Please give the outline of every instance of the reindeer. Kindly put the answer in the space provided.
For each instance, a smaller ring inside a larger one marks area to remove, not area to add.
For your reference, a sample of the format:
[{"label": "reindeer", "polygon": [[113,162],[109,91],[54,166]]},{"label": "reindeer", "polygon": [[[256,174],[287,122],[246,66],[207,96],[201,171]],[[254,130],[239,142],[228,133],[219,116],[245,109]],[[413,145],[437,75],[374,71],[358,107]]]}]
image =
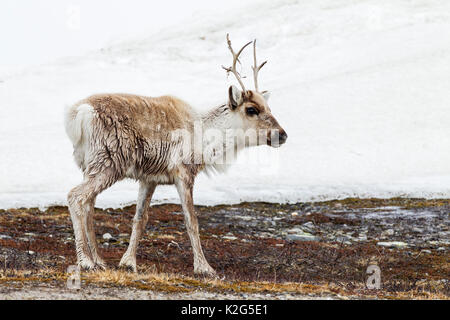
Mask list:
[{"label": "reindeer", "polygon": [[[254,57],[253,71],[255,90],[247,90],[236,67],[240,54],[252,41],[243,46],[237,53],[233,50],[229,36],[227,35],[228,47],[233,57],[232,66],[224,69],[235,76],[242,90],[233,85],[228,88],[228,102],[205,113],[197,112],[185,102],[173,96],[149,97],[126,94],[102,94],[90,96],[67,109],[65,115],[65,128],[74,148],[74,160],[84,174],[84,181],[68,193],[68,204],[75,235],[77,262],[80,268],[87,270],[106,269],[106,262],[100,257],[95,235],[93,217],[96,197],[103,191],[122,179],[129,178],[139,181],[139,192],[129,245],[118,266],[137,272],[136,253],[138,243],[145,229],[151,198],[158,184],[174,184],[180,197],[187,231],[193,251],[195,273],[212,276],[216,274],[205,258],[199,236],[199,228],[193,201],[193,189],[196,176],[201,172],[209,169],[220,170],[227,166],[218,160],[229,153],[249,146],[266,145],[277,147],[286,141],[287,135],[273,116],[267,102],[269,95],[267,91],[259,92],[257,79],[259,70],[265,65],[267,61],[258,66],[256,59],[256,40],[253,41]],[[197,123],[206,131],[210,129],[227,136],[224,140],[203,138],[197,139],[197,144],[191,142]],[[238,132],[250,131],[258,131],[257,139],[248,139]],[[200,144],[198,153],[194,150]]]}]

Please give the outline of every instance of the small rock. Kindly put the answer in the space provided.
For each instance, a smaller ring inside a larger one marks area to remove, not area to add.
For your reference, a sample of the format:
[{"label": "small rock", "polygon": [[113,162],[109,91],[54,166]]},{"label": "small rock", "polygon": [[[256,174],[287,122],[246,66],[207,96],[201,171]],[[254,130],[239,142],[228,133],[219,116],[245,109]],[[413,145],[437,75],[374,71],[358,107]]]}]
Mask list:
[{"label": "small rock", "polygon": [[444,247],[440,247],[435,250],[439,251],[445,251],[445,248]]},{"label": "small rock", "polygon": [[358,240],[363,241],[367,241],[367,235],[360,235],[358,238]]},{"label": "small rock", "polygon": [[345,243],[344,242],[348,241],[348,238],[344,236],[345,237],[338,236],[340,237],[336,237],[335,240],[341,243]]},{"label": "small rock", "polygon": [[115,241],[115,240],[111,234],[110,233],[107,233],[103,234],[103,239],[109,241]]},{"label": "small rock", "polygon": [[11,239],[11,236],[0,234],[0,240],[2,240]]},{"label": "small rock", "polygon": [[393,241],[389,242],[378,242],[377,245],[379,246],[388,247],[403,248],[408,246],[408,244],[404,242],[398,241]]},{"label": "small rock", "polygon": [[33,255],[36,253],[33,251],[29,250],[28,253],[29,255]]},{"label": "small rock", "polygon": [[422,254],[423,253],[431,254],[432,253],[431,250],[425,249],[421,250]]},{"label": "small rock", "polygon": [[245,221],[249,221],[254,220],[254,217],[242,215],[243,216],[237,216],[235,217]]},{"label": "small rock", "polygon": [[232,233],[227,233],[227,235],[221,237],[224,239],[229,240],[237,240],[237,236],[236,238]]},{"label": "small rock", "polygon": [[298,216],[298,212],[293,212],[292,211],[291,216],[296,217],[294,216]]},{"label": "small rock", "polygon": [[296,241],[318,241],[319,239],[319,238],[308,233],[305,233],[301,234],[290,234],[285,237],[289,240]]},{"label": "small rock", "polygon": [[236,240],[237,238],[238,237],[230,236],[224,236],[221,238],[228,240]]},{"label": "small rock", "polygon": [[307,222],[303,224],[302,223],[302,227],[305,227],[309,229],[314,229],[315,227],[314,223],[310,221],[308,222]]},{"label": "small rock", "polygon": [[387,229],[389,230],[385,230],[382,234],[383,235],[391,236],[395,234],[393,233],[395,233],[393,229]]},{"label": "small rock", "polygon": [[354,238],[353,237],[353,233],[351,232],[349,232],[345,234],[345,238],[346,237],[350,239]]},{"label": "small rock", "polygon": [[290,234],[304,233],[305,232],[301,229],[297,227],[293,227],[295,228],[292,228],[286,231]]}]

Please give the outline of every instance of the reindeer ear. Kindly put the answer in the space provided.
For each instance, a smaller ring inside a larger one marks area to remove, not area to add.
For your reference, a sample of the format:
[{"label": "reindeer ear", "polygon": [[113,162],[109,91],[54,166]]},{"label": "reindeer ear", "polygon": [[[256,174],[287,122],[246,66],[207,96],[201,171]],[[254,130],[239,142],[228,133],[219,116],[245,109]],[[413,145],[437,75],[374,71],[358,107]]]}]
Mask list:
[{"label": "reindeer ear", "polygon": [[230,104],[233,110],[235,109],[243,103],[243,97],[242,92],[235,86],[233,85],[229,87],[229,98]]},{"label": "reindeer ear", "polygon": [[267,102],[269,100],[270,96],[270,92],[266,91],[264,91],[261,93],[266,101]]}]

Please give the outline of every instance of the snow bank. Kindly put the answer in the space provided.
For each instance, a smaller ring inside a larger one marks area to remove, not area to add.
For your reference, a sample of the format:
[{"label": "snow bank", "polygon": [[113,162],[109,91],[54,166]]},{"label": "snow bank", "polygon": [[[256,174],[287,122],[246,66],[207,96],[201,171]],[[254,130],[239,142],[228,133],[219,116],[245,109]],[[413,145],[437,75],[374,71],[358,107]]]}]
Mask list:
[{"label": "snow bank", "polygon": [[[155,96],[169,93],[179,96],[201,109],[214,106],[226,99],[226,88],[234,79],[226,77],[220,66],[230,64],[224,36],[229,31],[235,46],[258,37],[259,57],[270,61],[260,74],[260,88],[272,91],[270,107],[289,136],[287,143],[279,149],[260,147],[243,154],[227,174],[210,178],[200,176],[196,185],[195,199],[198,204],[233,203],[243,201],[291,202],[345,197],[349,196],[372,197],[410,196],[417,197],[450,197],[450,1],[400,1],[377,0],[360,2],[348,0],[292,1],[266,1],[246,8],[197,18],[147,38],[130,40],[82,57],[63,59],[47,65],[28,69],[19,73],[0,73],[0,208],[65,204],[66,193],[82,179],[72,159],[72,147],[63,129],[63,108],[95,92],[126,92]],[[119,183],[99,197],[97,205],[101,207],[116,207],[135,202],[137,185],[129,181]],[[178,202],[175,188],[159,187],[154,196],[156,202]],[[244,73],[250,74],[251,55],[249,50],[244,60]]]}]

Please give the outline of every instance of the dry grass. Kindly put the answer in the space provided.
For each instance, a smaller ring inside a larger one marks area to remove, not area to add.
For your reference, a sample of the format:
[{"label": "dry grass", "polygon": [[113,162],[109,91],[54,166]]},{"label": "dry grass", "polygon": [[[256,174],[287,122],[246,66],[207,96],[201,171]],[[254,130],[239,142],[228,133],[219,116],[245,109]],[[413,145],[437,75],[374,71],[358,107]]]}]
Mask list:
[{"label": "dry grass", "polygon": [[[443,294],[430,292],[425,289],[417,289],[398,293],[394,295],[381,291],[368,290],[362,287],[350,292],[334,284],[327,283],[317,284],[311,284],[284,282],[285,283],[231,281],[203,278],[196,278],[178,274],[158,273],[152,270],[135,273],[119,270],[104,270],[106,271],[82,272],[81,277],[83,285],[87,285],[104,288],[113,287],[118,288],[122,287],[169,293],[187,293],[197,291],[201,291],[224,294],[228,293],[267,294],[288,294],[301,296],[332,297],[343,299],[437,299],[449,300],[449,297]],[[7,284],[18,287],[28,284],[37,284],[41,285],[49,284],[64,287],[69,275],[52,269],[42,269],[35,273],[20,270],[7,273],[0,271],[0,282],[3,286]]]},{"label": "dry grass", "polygon": [[[228,281],[216,279],[202,278],[195,278],[177,274],[159,273],[149,270],[139,273],[135,273],[119,270],[104,270],[106,271],[84,272],[80,275],[83,283],[101,287],[130,287],[142,290],[160,291],[170,293],[186,293],[200,290],[208,292],[219,293],[278,293],[300,295],[314,295],[321,296],[326,295],[347,294],[343,290],[326,284],[320,285],[293,283],[248,282]],[[9,283],[22,284],[36,282],[42,283],[51,282],[58,282],[61,286],[68,280],[68,274],[50,269],[43,269],[36,273],[30,273],[29,271],[17,270],[6,273],[0,270],[0,283],[6,284]]]},{"label": "dry grass", "polygon": [[337,294],[340,290],[332,289],[326,285],[316,285],[293,283],[250,282],[228,281],[216,279],[203,279],[190,277],[177,274],[160,273],[156,273],[152,271],[136,274],[118,270],[108,270],[85,274],[83,277],[87,282],[105,285],[112,284],[150,290],[161,290],[167,292],[190,292],[200,289],[204,291],[226,293],[226,292],[245,293],[279,293],[304,294]]}]

